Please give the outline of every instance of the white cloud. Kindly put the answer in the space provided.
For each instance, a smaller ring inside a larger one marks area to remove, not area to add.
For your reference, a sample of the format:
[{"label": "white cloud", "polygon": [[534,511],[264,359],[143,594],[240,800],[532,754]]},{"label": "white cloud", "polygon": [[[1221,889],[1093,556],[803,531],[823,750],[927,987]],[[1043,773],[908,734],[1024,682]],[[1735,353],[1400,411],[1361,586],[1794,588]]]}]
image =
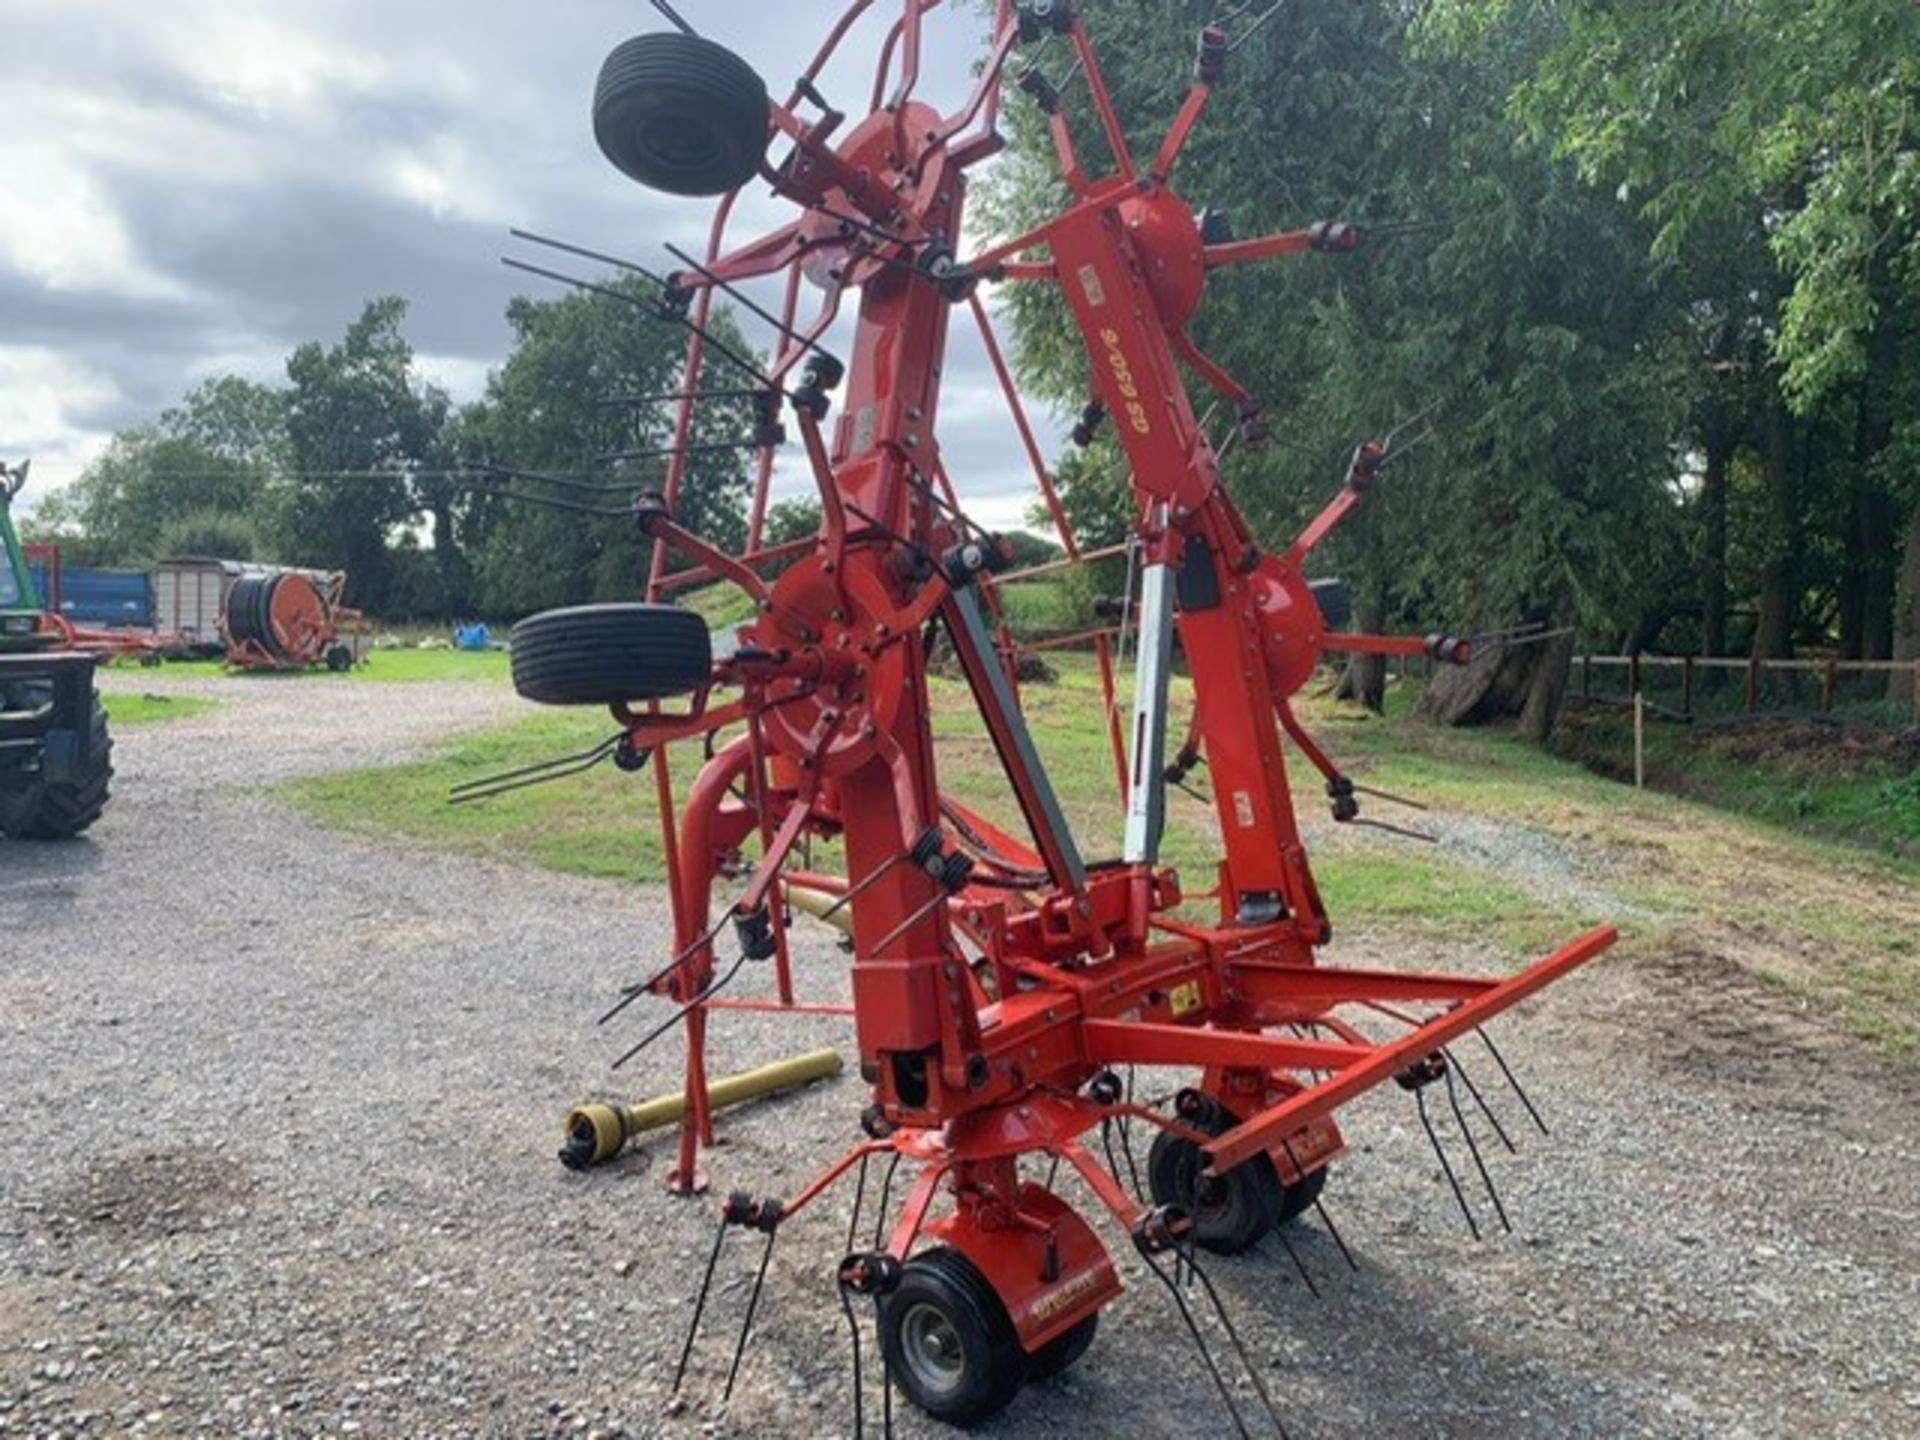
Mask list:
[{"label": "white cloud", "polygon": [[23,499],[29,512],[54,487],[49,481],[70,479],[79,473],[109,438],[75,418],[75,412],[112,400],[118,392],[110,380],[69,357],[45,348],[0,345],[0,460],[10,464],[29,459],[34,462],[34,487]]},{"label": "white cloud", "polygon": [[[220,0],[0,0],[0,92],[8,97],[0,192],[19,199],[0,238],[0,341],[12,346],[0,402],[0,452],[36,450],[36,490],[69,482],[114,429],[150,418],[203,377],[227,372],[277,382],[293,345],[337,335],[364,297],[399,292],[415,300],[410,326],[425,372],[462,401],[476,395],[511,343],[500,311],[514,291],[553,292],[495,265],[513,223],[670,268],[662,242],[704,249],[711,207],[640,190],[603,163],[586,116],[599,62],[616,42],[660,23],[644,5],[527,5],[518,0],[308,0],[296,5]],[[1033,481],[965,316],[956,313],[940,436],[954,480],[986,523],[1019,523]],[[816,45],[842,0],[703,0],[688,11],[704,32],[737,49],[781,91]],[[964,4],[930,13],[923,95],[949,108],[969,93],[984,20]],[[827,94],[856,114],[866,106],[878,44],[898,7],[875,6],[821,80]],[[737,208],[735,243],[787,219],[791,210],[755,186]],[[804,494],[812,483],[786,459],[776,491]],[[827,343],[850,354],[855,296]],[[757,342],[771,343],[765,326],[745,321]],[[759,287],[756,298],[777,304],[777,287]],[[1035,414],[1050,442],[1058,420]]]}]

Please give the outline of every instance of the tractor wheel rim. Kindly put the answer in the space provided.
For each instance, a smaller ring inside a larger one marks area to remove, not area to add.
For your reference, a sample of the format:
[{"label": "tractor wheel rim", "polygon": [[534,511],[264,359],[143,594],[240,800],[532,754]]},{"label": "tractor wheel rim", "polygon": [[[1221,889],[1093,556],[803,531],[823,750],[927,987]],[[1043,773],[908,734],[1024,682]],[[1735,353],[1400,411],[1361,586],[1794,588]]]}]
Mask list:
[{"label": "tractor wheel rim", "polygon": [[966,1364],[958,1328],[944,1312],[929,1303],[917,1303],[906,1313],[901,1324],[902,1353],[907,1367],[922,1390],[940,1394],[950,1393],[959,1387],[964,1376]]}]

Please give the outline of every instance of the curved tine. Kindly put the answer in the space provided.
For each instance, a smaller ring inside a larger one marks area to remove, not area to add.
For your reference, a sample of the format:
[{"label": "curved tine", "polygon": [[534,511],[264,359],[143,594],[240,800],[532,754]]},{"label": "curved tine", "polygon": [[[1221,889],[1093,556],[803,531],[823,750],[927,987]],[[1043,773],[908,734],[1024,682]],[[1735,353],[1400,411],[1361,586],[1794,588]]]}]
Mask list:
[{"label": "curved tine", "polygon": [[775,1243],[779,1233],[777,1225],[767,1230],[767,1238],[747,1307],[723,1394],[723,1406],[730,1401],[744,1356],[757,1309],[764,1287]]},{"label": "curved tine", "polygon": [[513,480],[545,484],[585,494],[618,494],[630,496],[636,492],[633,485],[617,481],[592,481],[552,475],[496,464],[486,464],[476,467],[469,473],[476,476],[498,476]]},{"label": "curved tine", "polygon": [[1489,1051],[1507,1081],[1543,1136],[1551,1133],[1504,1057],[1483,1026],[1476,1028],[1475,1032]]},{"label": "curved tine", "polygon": [[470,493],[535,505],[568,513],[597,518],[630,518],[632,512],[624,507],[593,506],[554,497],[515,491],[501,487],[474,484],[463,487]]},{"label": "curved tine", "polygon": [[697,37],[698,32],[679,14],[667,0],[651,0],[652,7],[685,35]]},{"label": "curved tine", "polygon": [[661,1022],[637,1043],[613,1062],[610,1068],[619,1069],[656,1041],[669,1029],[721,991],[737,976],[747,958],[744,951],[721,977],[712,981],[672,1015]]},{"label": "curved tine", "polygon": [[1228,48],[1230,53],[1236,51],[1262,29],[1286,4],[1288,0],[1276,0],[1273,4],[1253,21],[1245,31],[1231,41]]},{"label": "curved tine", "polygon": [[681,951],[670,961],[646,980],[625,989],[619,1002],[596,1022],[603,1025],[618,1015],[640,997],[653,991],[654,987],[703,949],[711,944],[734,913],[733,907],[728,907],[711,927]]},{"label": "curved tine", "polygon": [[744,308],[773,327],[784,339],[810,349],[831,360],[838,360],[812,339],[793,329],[791,325],[764,308],[733,284],[720,277],[712,270],[676,245],[669,242],[663,247],[674,257],[690,267],[710,284],[721,289]]},{"label": "curved tine", "polygon": [[1419,1119],[1473,1237],[1476,1242],[1482,1239],[1481,1231],[1430,1118],[1426,1104],[1424,1087],[1414,1091]]},{"label": "curved tine", "polygon": [[1229,1410],[1236,1431],[1242,1440],[1252,1440],[1251,1433],[1239,1411],[1231,1390],[1218,1366],[1177,1281],[1164,1270],[1145,1249],[1139,1251],[1144,1264],[1166,1289],[1172,1299],[1212,1378],[1219,1394]]},{"label": "curved tine", "polygon": [[1442,1071],[1449,1104],[1469,1150],[1470,1156],[1504,1230],[1510,1234],[1513,1228],[1498,1192],[1481,1156],[1477,1141],[1466,1115],[1460,1104],[1451,1066]]},{"label": "curved tine", "polygon": [[682,1351],[676,1370],[672,1390],[677,1394],[686,1372],[711,1287],[712,1280],[729,1227],[729,1221],[724,1211],[720,1219]]},{"label": "curved tine", "polygon": [[873,1245],[876,1250],[881,1248],[885,1236],[887,1215],[894,1179],[902,1157],[901,1152],[895,1149],[883,1177],[879,1200]]},{"label": "curved tine", "polygon": [[1509,1153],[1517,1154],[1517,1148],[1502,1124],[1485,1099],[1480,1089],[1449,1047],[1443,1047],[1441,1052],[1452,1069],[1456,1071],[1472,1098],[1491,1126],[1499,1140]]},{"label": "curved tine", "polygon": [[843,1309],[849,1326],[852,1348],[852,1370],[854,1410],[853,1433],[854,1440],[864,1440],[864,1390],[862,1374],[862,1342],[861,1331],[852,1302],[852,1291],[843,1283],[839,1288]]},{"label": "curved tine", "polygon": [[1289,1434],[1264,1379],[1232,1320],[1221,1297],[1210,1278],[1197,1260],[1197,1247],[1189,1242],[1185,1259],[1188,1273],[1199,1281],[1213,1308],[1219,1325],[1225,1332],[1258,1394],[1263,1406],[1282,1440],[1289,1440]]},{"label": "curved tine", "polygon": [[1445,401],[1436,399],[1397,424],[1383,438],[1382,445],[1391,455],[1397,438],[1415,425],[1425,420],[1441,408]]},{"label": "curved tine", "polygon": [[450,793],[448,804],[455,806],[476,803],[514,792],[586,773],[597,767],[612,755],[622,737],[617,737],[595,750],[481,781],[472,782]]}]

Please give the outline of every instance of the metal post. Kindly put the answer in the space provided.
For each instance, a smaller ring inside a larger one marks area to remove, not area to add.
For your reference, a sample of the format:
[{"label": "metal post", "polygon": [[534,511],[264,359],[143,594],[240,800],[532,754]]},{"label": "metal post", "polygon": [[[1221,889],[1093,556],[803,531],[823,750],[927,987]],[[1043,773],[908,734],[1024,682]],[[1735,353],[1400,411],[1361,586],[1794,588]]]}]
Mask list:
[{"label": "metal post", "polygon": [[1641,659],[1639,651],[1634,651],[1629,656],[1629,696],[1638,697],[1642,690]]},{"label": "metal post", "polygon": [[1164,767],[1173,631],[1173,592],[1171,567],[1163,563],[1146,566],[1143,576],[1139,639],[1131,735],[1132,761],[1124,839],[1124,858],[1129,864],[1156,862],[1164,825]]},{"label": "metal post", "polygon": [[1824,664],[1822,705],[1823,713],[1831,714],[1835,707],[1837,686],[1837,662],[1830,657]]},{"label": "metal post", "polygon": [[1633,697],[1634,711],[1634,761],[1635,787],[1638,791],[1645,788],[1645,755],[1644,751],[1645,729],[1645,696],[1636,689]]},{"label": "metal post", "polygon": [[1582,656],[1582,698],[1588,700],[1592,699],[1592,668],[1593,656],[1589,653]]},{"label": "metal post", "polygon": [[1761,660],[1756,656],[1749,658],[1746,681],[1745,707],[1748,714],[1757,713]]},{"label": "metal post", "polygon": [[1688,655],[1683,658],[1682,683],[1682,715],[1691,720],[1693,713],[1694,679],[1694,657]]}]

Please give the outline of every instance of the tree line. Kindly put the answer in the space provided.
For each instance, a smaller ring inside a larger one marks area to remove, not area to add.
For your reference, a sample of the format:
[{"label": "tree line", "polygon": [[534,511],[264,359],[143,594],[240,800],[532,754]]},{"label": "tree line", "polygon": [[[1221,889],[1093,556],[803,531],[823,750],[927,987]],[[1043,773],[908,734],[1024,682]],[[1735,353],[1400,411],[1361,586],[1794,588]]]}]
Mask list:
[{"label": "tree line", "polygon": [[[1407,453],[1329,549],[1367,628],[1577,627],[1592,645],[1714,654],[1920,656],[1920,7],[1907,0],[1348,0],[1284,6],[1242,46],[1174,178],[1184,195],[1242,238],[1331,218],[1361,225],[1360,249],[1216,272],[1194,336],[1263,400],[1267,442],[1234,448],[1228,481],[1265,540],[1283,544],[1341,481],[1354,443],[1402,424]],[[623,521],[525,505],[468,487],[450,472],[489,458],[573,484],[514,483],[556,498],[629,493],[658,478],[658,459],[603,465],[607,453],[664,444],[671,407],[605,403],[678,388],[681,337],[601,295],[511,303],[514,348],[476,403],[460,408],[417,374],[399,299],[376,300],[337,343],[301,345],[278,386],[216,378],[150,425],[127,432],[39,518],[85,561],[119,564],[197,551],[349,568],[356,602],[389,617],[495,616],[636,593],[644,544]],[[1169,122],[1190,81],[1194,36],[1219,8],[1196,0],[1111,0],[1086,10],[1119,108],[1141,149]],[[1010,83],[1005,120],[1012,145],[972,204],[990,228],[1009,234],[1067,204],[1042,116]],[[1004,286],[1024,385],[1072,414],[1088,397],[1086,351],[1051,286]],[[1123,462],[1108,435],[1060,460],[1064,496],[1089,545],[1116,540],[1130,524]],[[717,451],[694,461],[683,506],[690,522],[726,546],[741,540],[746,454]],[[1086,88],[1057,53],[1031,60],[1060,82],[1090,171],[1104,159]],[[700,440],[732,440],[752,430],[744,401],[702,404]],[[795,504],[775,515],[777,538],[806,530],[813,512]],[[1562,677],[1569,643],[1542,648],[1546,691]],[[1229,405],[1211,423],[1217,439],[1236,423]]]},{"label": "tree line", "polygon": [[[404,330],[407,304],[397,296],[373,300],[336,343],[307,342],[291,352],[283,385],[225,375],[205,381],[153,422],[120,432],[72,486],[47,498],[27,525],[32,538],[60,542],[68,564],[147,567],[164,558],[195,556],[347,570],[350,603],[388,620],[510,619],[551,606],[633,597],[642,585],[648,546],[628,519],[590,514],[661,483],[663,456],[609,463],[607,455],[667,446],[674,407],[635,399],[678,389],[684,333],[640,318],[631,304],[605,294],[582,293],[549,300],[514,299],[507,310],[514,346],[477,401],[462,408],[421,375]],[[747,452],[715,450],[691,458],[679,510],[700,532],[730,546],[742,539]],[[738,440],[752,429],[743,402],[729,397],[698,406],[695,443]],[[647,286],[614,279],[608,286],[643,300]],[[520,474],[487,479],[486,465],[508,466]],[[509,497],[508,492],[559,502],[552,506]],[[718,333],[740,341],[724,315]]]},{"label": "tree line", "polygon": [[[1262,399],[1272,439],[1229,460],[1229,483],[1268,542],[1283,542],[1340,482],[1354,443],[1410,420],[1411,450],[1332,549],[1368,627],[1549,623],[1602,646],[1771,657],[1811,649],[1852,659],[1920,656],[1920,6],[1901,0],[1356,0],[1284,7],[1240,49],[1173,182],[1243,238],[1327,219],[1357,222],[1368,235],[1357,252],[1215,272],[1194,335]],[[1191,82],[1194,35],[1217,7],[1160,0],[1115,0],[1086,10],[1119,109],[1141,153],[1158,139]],[[1051,287],[1010,286],[1026,383],[1077,410],[1088,389],[1084,347]],[[989,194],[991,217],[1008,234],[1068,203],[1042,116],[1009,96],[1013,147]],[[1128,525],[1126,476],[1108,438],[1062,465],[1072,510],[1097,539],[1115,539]],[[1067,84],[1067,106],[1090,173],[1105,156],[1086,85]],[[1211,429],[1219,441],[1236,421],[1223,405]],[[1565,645],[1547,683],[1564,683]]]}]

